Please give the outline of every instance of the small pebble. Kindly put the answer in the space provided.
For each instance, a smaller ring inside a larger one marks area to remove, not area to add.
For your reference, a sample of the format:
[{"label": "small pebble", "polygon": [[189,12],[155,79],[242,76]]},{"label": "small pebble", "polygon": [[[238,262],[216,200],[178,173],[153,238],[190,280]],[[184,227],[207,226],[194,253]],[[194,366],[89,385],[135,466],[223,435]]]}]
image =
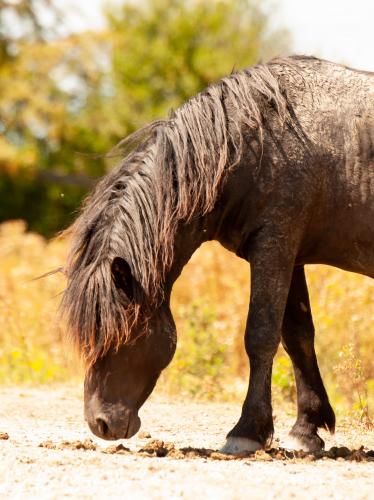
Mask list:
[{"label": "small pebble", "polygon": [[137,437],[140,439],[147,439],[152,437],[150,433],[147,431],[142,431],[138,433]]}]

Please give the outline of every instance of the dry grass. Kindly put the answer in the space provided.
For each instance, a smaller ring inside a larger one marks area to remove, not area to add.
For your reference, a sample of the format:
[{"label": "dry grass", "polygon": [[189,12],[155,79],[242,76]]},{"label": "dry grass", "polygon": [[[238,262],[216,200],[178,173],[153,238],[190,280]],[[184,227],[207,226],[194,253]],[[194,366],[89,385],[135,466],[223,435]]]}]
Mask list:
[{"label": "dry grass", "polygon": [[61,340],[61,331],[56,321],[56,310],[60,294],[64,287],[64,279],[60,273],[49,278],[31,281],[36,277],[50,270],[60,267],[64,260],[66,243],[59,241],[47,242],[39,235],[25,232],[26,226],[21,220],[0,225],[0,370],[0,383],[40,383],[66,380],[72,372],[76,371],[74,362],[70,364]]},{"label": "dry grass", "polygon": [[[249,299],[249,266],[214,243],[203,246],[193,257],[175,286],[172,299],[172,307],[179,331],[179,341],[176,357],[164,375],[162,385],[170,391],[176,390],[200,397],[215,398],[242,396],[247,378],[247,362],[242,341]],[[1,224],[0,232],[0,383],[42,383],[56,381],[66,381],[81,375],[79,363],[62,342],[60,328],[55,315],[60,293],[64,286],[63,276],[58,274],[42,280],[30,281],[34,277],[62,265],[66,249],[66,241],[47,242],[40,236],[25,232],[24,222],[17,221]],[[316,340],[321,370],[333,403],[343,411],[352,413],[364,421],[370,416],[370,408],[374,403],[374,370],[373,357],[374,335],[374,287],[371,279],[322,266],[309,266],[308,279],[317,334]],[[293,401],[295,393],[290,362],[280,349],[274,369],[275,396],[278,401]]]}]

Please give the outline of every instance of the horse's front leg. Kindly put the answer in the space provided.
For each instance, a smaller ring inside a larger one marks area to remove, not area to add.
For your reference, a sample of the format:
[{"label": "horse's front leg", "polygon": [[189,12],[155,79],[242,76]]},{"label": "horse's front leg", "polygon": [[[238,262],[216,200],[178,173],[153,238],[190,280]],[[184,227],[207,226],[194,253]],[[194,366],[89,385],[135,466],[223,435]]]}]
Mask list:
[{"label": "horse's front leg", "polygon": [[263,448],[271,440],[273,433],[273,425],[271,399],[271,380],[273,359],[279,345],[281,337],[281,328],[294,265],[294,253],[289,247],[285,248],[277,240],[269,239],[264,246],[258,246],[258,250],[252,248],[249,257],[251,264],[251,293],[250,308],[245,335],[245,345],[250,365],[250,377],[248,390],[239,421],[227,436],[227,441],[222,449],[223,453],[238,454]]}]

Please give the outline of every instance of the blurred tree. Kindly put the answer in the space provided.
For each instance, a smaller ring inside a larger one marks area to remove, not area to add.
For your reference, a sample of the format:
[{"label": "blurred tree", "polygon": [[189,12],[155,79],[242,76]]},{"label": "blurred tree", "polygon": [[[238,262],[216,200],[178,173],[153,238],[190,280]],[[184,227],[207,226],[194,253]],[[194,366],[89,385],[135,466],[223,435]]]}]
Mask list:
[{"label": "blurred tree", "polygon": [[[99,175],[103,169],[95,162],[76,157],[75,150],[95,151],[86,115],[87,108],[92,118],[93,111],[88,104],[89,96],[99,91],[103,68],[100,58],[102,52],[108,51],[102,34],[72,35],[63,39],[58,37],[63,17],[52,0],[10,0],[0,2],[0,220],[12,218],[24,218],[32,228],[46,234],[51,234],[68,223],[72,213],[87,190],[89,179],[82,171],[87,168],[92,175]],[[89,135],[90,147],[86,148],[84,138]],[[99,136],[94,143],[102,151]],[[105,141],[104,148],[109,146]]]},{"label": "blurred tree", "polygon": [[[60,16],[56,6],[51,0],[0,0],[0,64],[16,58],[19,53],[21,44],[25,42],[30,42],[41,41],[48,38],[48,33],[52,32],[52,28],[47,29],[46,20],[49,19],[49,25],[52,19],[56,23]],[[40,20],[44,11],[44,21]]]},{"label": "blurred tree", "polygon": [[275,30],[270,28],[266,2],[257,0],[214,0],[207,2],[203,0],[148,0],[139,4],[125,3],[119,8],[108,13],[109,23],[114,43],[112,58],[113,81],[117,115],[124,125],[126,132],[134,130],[150,119],[167,115],[169,109],[176,107],[214,81],[230,73],[234,68],[239,69],[280,54],[284,53],[288,46],[288,36],[286,30]]},{"label": "blurred tree", "polygon": [[[151,119],[167,115],[169,109],[177,106],[211,82],[237,68],[243,67],[284,51],[287,46],[287,33],[270,29],[264,2],[257,0],[214,0],[207,2],[196,0],[146,0],[140,3],[125,3],[106,12],[109,29],[101,33],[86,33],[60,38],[51,19],[59,20],[63,17],[51,0],[0,0],[0,215],[0,221],[11,218],[24,218],[31,228],[48,235],[67,225],[75,209],[94,178],[104,173],[109,163],[78,155],[77,151],[88,153],[106,152],[121,138]],[[8,28],[11,18],[13,29]]]}]

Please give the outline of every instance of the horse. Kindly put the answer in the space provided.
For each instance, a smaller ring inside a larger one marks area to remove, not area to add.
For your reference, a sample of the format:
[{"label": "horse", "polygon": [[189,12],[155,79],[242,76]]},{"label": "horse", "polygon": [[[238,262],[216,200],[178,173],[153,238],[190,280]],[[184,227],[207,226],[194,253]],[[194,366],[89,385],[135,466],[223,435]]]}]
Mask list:
[{"label": "horse", "polygon": [[314,344],[314,328],[304,267],[309,264],[326,264],[374,278],[374,73],[357,70],[313,57],[291,56],[237,71],[209,86],[171,113],[168,118],[150,123],[120,143],[121,160],[118,166],[101,179],[83,204],[80,214],[70,228],[72,241],[65,267],[67,285],[60,304],[70,338],[77,347],[86,365],[84,388],[85,417],[92,432],[99,437],[109,440],[132,437],[141,426],[138,411],[152,392],[161,373],[171,361],[176,347],[176,329],[170,308],[172,286],[195,250],[205,241],[215,240],[251,265],[250,309],[244,336],[244,344],[249,360],[249,384],[239,420],[227,436],[222,451],[231,454],[251,452],[268,446],[273,436],[271,381],[273,358],[281,341],[292,361],[297,387],[297,418],[290,432],[295,448],[313,451],[325,447],[317,429],[324,428],[334,433],[335,417],[319,371]]}]

